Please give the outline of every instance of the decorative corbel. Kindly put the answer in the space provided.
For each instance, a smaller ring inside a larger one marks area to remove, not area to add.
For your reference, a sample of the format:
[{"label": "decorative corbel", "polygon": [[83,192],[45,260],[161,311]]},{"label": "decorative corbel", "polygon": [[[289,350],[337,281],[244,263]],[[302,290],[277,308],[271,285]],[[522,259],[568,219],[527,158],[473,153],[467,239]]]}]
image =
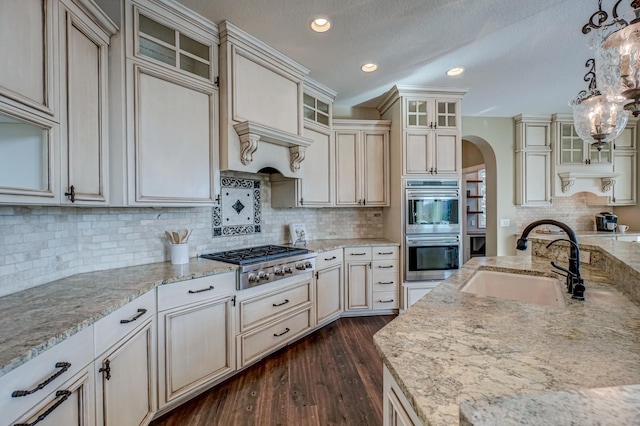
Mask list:
[{"label": "decorative corbel", "polygon": [[562,191],[564,193],[568,192],[570,189],[575,183],[575,178],[571,177],[561,177]]},{"label": "decorative corbel", "polygon": [[247,134],[239,135],[241,146],[241,161],[243,165],[249,165],[253,160],[253,155],[258,147],[258,143],[260,139],[260,135],[249,133],[245,133]]},{"label": "decorative corbel", "polygon": [[603,177],[601,178],[602,186],[602,192],[606,192],[610,191],[613,185],[615,185],[615,177]]},{"label": "decorative corbel", "polygon": [[300,169],[300,165],[305,158],[306,147],[300,146],[293,146],[289,148],[290,154],[290,168],[292,172],[296,172]]}]

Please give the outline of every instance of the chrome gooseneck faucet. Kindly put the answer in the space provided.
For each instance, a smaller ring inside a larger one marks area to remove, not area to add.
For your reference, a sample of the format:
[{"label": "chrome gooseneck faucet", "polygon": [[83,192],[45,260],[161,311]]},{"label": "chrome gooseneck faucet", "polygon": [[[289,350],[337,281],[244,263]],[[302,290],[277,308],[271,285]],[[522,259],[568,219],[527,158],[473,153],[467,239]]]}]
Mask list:
[{"label": "chrome gooseneck faucet", "polygon": [[562,268],[553,261],[550,263],[553,267],[566,273],[566,279],[567,291],[572,294],[572,298],[578,300],[584,300],[584,293],[585,289],[584,282],[580,275],[580,253],[576,233],[567,225],[558,221],[550,219],[542,219],[531,223],[524,229],[522,235],[517,241],[516,249],[521,250],[526,250],[528,242],[528,235],[534,228],[540,225],[553,225],[558,227],[567,233],[569,240],[563,239],[558,239],[551,242],[547,245],[547,248],[559,241],[566,241],[570,243],[569,269]]}]

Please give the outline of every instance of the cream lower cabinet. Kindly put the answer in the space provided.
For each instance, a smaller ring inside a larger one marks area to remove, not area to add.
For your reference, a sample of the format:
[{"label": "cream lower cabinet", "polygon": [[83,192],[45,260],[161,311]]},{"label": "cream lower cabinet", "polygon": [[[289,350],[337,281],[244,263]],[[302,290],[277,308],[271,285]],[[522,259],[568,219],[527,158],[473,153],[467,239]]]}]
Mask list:
[{"label": "cream lower cabinet", "polygon": [[322,325],[337,319],[343,311],[343,296],[344,292],[343,285],[344,282],[343,249],[336,249],[330,251],[319,253],[316,259],[315,286],[315,302],[316,324]]},{"label": "cream lower cabinet", "polygon": [[333,125],[336,148],[336,206],[389,206],[389,133],[390,121],[334,120]]},{"label": "cream lower cabinet", "polygon": [[38,425],[95,425],[95,407],[93,361],[94,357],[93,342],[93,325],[84,329],[17,368],[0,377],[0,425],[26,424],[34,424],[39,417]]},{"label": "cream lower cabinet", "polygon": [[11,423],[15,426],[22,425],[62,426],[88,426],[95,425],[94,377],[91,365],[84,368],[70,380],[59,387],[55,392],[51,394],[37,407],[23,416],[18,420]]},{"label": "cream lower cabinet", "polygon": [[94,367],[96,378],[96,417],[98,425],[111,426],[131,425],[135,426],[149,424],[156,410],[156,375],[155,324],[156,308],[155,291],[150,291],[95,323],[95,346],[97,357]]},{"label": "cream lower cabinet", "polygon": [[235,370],[235,345],[233,321],[236,285],[236,273],[232,272],[162,286],[158,287],[158,355],[159,409],[170,408],[212,385]]},{"label": "cream lower cabinet", "polygon": [[279,348],[309,332],[314,328],[313,300],[314,296],[312,275],[308,273],[295,276],[270,284],[266,284],[243,291],[239,294],[237,303],[238,333],[236,338],[237,346],[237,358],[238,368],[244,367],[260,359]]},{"label": "cream lower cabinet", "polygon": [[420,420],[415,412],[410,405],[407,399],[385,365],[383,365],[383,426],[422,426],[423,424]]},{"label": "cream lower cabinet", "polygon": [[399,308],[399,301],[398,246],[374,246],[372,247],[348,247],[344,249],[345,268],[346,272],[345,281],[345,311],[352,312],[362,311],[368,314],[368,311],[391,311]]},{"label": "cream lower cabinet", "polygon": [[441,282],[439,281],[432,282],[431,281],[427,282],[411,283],[403,283],[403,309],[407,309],[424,296],[434,289]]}]

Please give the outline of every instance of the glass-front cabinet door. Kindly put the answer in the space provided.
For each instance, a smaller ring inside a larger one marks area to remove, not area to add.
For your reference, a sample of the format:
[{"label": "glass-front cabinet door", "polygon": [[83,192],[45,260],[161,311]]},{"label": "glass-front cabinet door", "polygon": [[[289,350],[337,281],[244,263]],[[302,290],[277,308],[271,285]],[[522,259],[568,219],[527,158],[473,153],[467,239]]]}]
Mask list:
[{"label": "glass-front cabinet door", "polygon": [[38,199],[38,203],[47,203],[46,199],[50,198],[51,202],[56,202],[53,187],[52,168],[53,160],[53,142],[56,130],[50,123],[34,116],[32,121],[28,121],[0,112],[0,199],[18,203],[22,201],[28,203]]},{"label": "glass-front cabinet door", "polygon": [[601,149],[582,140],[578,135],[573,124],[562,123],[560,133],[560,160],[561,164],[611,164],[611,144],[604,145]]}]

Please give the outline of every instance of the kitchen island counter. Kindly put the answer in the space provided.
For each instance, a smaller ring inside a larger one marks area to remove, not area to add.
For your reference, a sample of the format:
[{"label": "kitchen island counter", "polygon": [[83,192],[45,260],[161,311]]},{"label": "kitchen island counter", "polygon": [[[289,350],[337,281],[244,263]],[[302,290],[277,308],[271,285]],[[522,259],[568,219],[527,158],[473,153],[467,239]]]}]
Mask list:
[{"label": "kitchen island counter", "polygon": [[553,308],[461,293],[460,288],[479,269],[552,276],[548,258],[512,256],[508,257],[475,258],[375,335],[374,340],[383,361],[417,415],[425,424],[438,425],[458,424],[460,405],[463,401],[560,391],[640,384],[640,307],[614,286],[607,273],[594,268],[583,268],[586,290],[584,302],[575,301],[565,294],[566,308]]}]

